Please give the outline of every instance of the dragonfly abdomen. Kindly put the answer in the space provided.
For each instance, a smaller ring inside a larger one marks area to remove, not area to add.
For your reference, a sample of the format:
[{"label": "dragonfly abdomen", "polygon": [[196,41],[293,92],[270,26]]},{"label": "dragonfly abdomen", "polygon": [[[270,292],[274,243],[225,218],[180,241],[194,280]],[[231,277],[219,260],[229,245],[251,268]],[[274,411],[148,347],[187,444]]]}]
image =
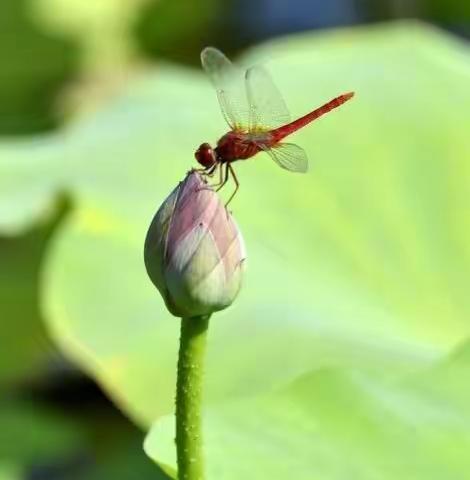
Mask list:
[{"label": "dragonfly abdomen", "polygon": [[350,93],[343,94],[331,100],[325,104],[309,113],[297,119],[290,123],[277,128],[271,131],[271,134],[276,143],[313,121],[324,115],[334,109],[337,108],[354,96],[354,92],[348,92]]}]

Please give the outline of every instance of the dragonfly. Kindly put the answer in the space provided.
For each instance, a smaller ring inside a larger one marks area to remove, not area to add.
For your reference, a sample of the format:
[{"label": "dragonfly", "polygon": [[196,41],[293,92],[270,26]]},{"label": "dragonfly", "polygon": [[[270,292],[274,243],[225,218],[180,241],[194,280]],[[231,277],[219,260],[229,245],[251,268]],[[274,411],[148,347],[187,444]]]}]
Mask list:
[{"label": "dragonfly", "polygon": [[308,169],[308,158],[305,150],[296,144],[283,142],[285,138],[354,97],[354,92],[345,93],[340,95],[296,120],[292,121],[289,111],[283,98],[266,69],[260,65],[253,66],[244,71],[235,66],[222,52],[213,47],[206,47],[201,53],[201,62],[216,91],[220,108],[230,130],[219,139],[215,148],[206,142],[201,144],[195,153],[196,160],[202,167],[200,171],[211,177],[219,167],[220,181],[212,187],[222,188],[232,175],[236,188],[225,205],[231,201],[239,188],[239,182],[232,165],[233,162],[252,158],[260,152],[265,152],[282,168],[292,172],[306,173]]}]

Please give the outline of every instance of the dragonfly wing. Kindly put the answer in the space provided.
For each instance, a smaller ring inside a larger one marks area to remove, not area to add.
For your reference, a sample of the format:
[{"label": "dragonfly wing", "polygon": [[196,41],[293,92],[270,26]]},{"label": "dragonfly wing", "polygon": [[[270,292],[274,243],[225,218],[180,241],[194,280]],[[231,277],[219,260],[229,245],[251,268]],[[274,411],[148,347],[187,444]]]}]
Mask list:
[{"label": "dragonfly wing", "polygon": [[265,68],[259,66],[255,66],[248,69],[245,75],[247,96],[250,113],[249,123],[250,131],[257,130],[267,130],[275,128],[285,124],[290,123],[291,119],[288,109],[280,92],[275,85],[270,75]]},{"label": "dragonfly wing", "polygon": [[271,148],[263,148],[280,167],[292,172],[305,173],[308,171],[308,158],[305,150],[297,145],[288,143],[281,143]]},{"label": "dragonfly wing", "polygon": [[248,130],[249,122],[249,111],[245,88],[244,73],[233,65],[222,52],[212,47],[207,47],[201,53],[201,62],[204,69],[210,78],[216,90],[221,110],[225,119],[229,125],[231,129],[235,130],[239,129],[244,130]]}]

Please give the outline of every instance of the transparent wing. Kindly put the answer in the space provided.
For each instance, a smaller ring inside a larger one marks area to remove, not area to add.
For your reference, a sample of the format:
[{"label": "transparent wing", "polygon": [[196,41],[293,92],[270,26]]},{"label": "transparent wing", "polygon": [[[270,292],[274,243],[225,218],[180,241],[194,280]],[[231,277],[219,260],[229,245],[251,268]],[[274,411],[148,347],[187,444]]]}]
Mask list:
[{"label": "transparent wing", "polygon": [[235,67],[222,52],[212,47],[207,47],[201,53],[201,62],[204,69],[210,78],[216,90],[220,107],[224,117],[231,129],[235,129],[248,130],[249,124],[249,113],[248,102],[246,96],[245,81],[243,71]]},{"label": "transparent wing", "polygon": [[248,103],[250,111],[249,126],[250,131],[259,130],[267,130],[275,128],[285,124],[290,123],[291,119],[288,109],[280,92],[274,84],[270,75],[262,66],[254,66],[247,70],[245,75],[246,81],[246,87]]},{"label": "transparent wing", "polygon": [[292,172],[305,173],[308,171],[308,158],[305,150],[294,144],[286,143],[282,143],[270,148],[263,148],[280,167]]}]

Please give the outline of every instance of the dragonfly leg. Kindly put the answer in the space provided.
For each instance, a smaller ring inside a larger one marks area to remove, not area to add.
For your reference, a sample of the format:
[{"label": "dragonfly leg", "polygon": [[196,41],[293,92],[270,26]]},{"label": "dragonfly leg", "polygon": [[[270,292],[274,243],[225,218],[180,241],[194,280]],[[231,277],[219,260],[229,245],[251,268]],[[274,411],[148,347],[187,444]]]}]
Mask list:
[{"label": "dragonfly leg", "polygon": [[[216,163],[214,165],[208,168],[200,169],[194,169],[193,171],[199,172],[206,177],[207,176],[212,177],[216,170],[219,165],[220,164]],[[220,184],[222,180],[222,169],[220,169],[220,182],[214,185],[207,185],[207,181],[204,177],[204,179],[206,186],[203,187],[197,190],[212,190],[214,186],[216,186]]]},{"label": "dragonfly leg", "polygon": [[234,197],[238,190],[240,185],[234,170],[232,166],[228,163],[227,164],[227,172],[230,172],[232,176],[236,186],[234,191],[228,200],[225,204],[226,209],[227,207],[230,202]]},{"label": "dragonfly leg", "polygon": [[[222,187],[224,183],[223,176],[223,167],[221,164],[217,164],[220,166],[219,171],[219,181],[216,183],[211,185],[212,188],[218,187]],[[217,192],[219,188],[216,189]]]},{"label": "dragonfly leg", "polygon": [[203,175],[208,176],[212,176],[214,173],[218,165],[216,162],[215,164],[209,167],[199,168],[194,168],[190,171],[195,172],[197,172]]},{"label": "dragonfly leg", "polygon": [[[227,182],[229,177],[229,163],[226,163],[225,174],[223,181],[220,184],[216,190],[217,193]],[[222,173],[223,166],[222,164],[221,167],[221,171]]]},{"label": "dragonfly leg", "polygon": [[193,168],[187,173],[195,172],[199,173],[203,175],[207,175],[207,169],[205,168]]},{"label": "dragonfly leg", "polygon": [[215,164],[207,169],[206,170],[205,174],[209,176],[212,176],[215,172],[218,166],[218,163],[213,163]]}]

